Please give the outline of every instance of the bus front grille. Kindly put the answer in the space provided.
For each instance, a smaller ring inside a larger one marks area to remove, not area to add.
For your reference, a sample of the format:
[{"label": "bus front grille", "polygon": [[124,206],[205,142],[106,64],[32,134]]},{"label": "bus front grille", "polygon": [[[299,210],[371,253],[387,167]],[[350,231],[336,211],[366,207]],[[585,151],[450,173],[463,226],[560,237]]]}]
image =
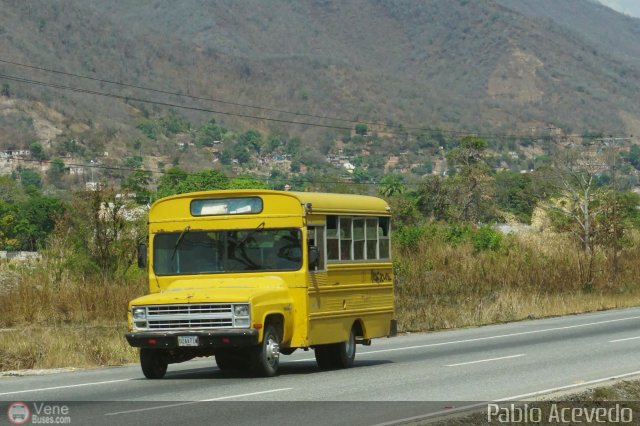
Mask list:
[{"label": "bus front grille", "polygon": [[147,311],[148,329],[155,330],[196,329],[207,329],[233,327],[233,306],[230,304],[180,304],[178,305],[162,305],[148,306]]}]

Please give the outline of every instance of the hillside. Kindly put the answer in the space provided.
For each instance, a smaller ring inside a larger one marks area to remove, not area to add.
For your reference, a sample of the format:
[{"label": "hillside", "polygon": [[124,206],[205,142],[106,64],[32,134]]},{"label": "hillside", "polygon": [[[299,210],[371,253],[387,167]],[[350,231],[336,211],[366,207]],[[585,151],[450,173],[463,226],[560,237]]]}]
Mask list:
[{"label": "hillside", "polygon": [[[589,0],[518,2],[511,0],[488,1],[440,0],[409,2],[399,0],[301,1],[218,0],[214,2],[157,0],[143,3],[131,0],[68,0],[35,4],[14,0],[4,2],[0,25],[0,59],[206,98],[350,120],[354,123],[308,117],[173,96],[28,69],[0,62],[0,73],[125,96],[255,116],[351,127],[358,121],[382,121],[410,126],[480,132],[544,132],[547,127],[559,127],[566,133],[640,134],[640,73],[637,67],[640,56],[640,20],[621,15]],[[106,150],[121,157],[131,153],[131,140],[143,137],[135,127],[143,120],[167,113],[167,107],[64,91],[1,79],[9,94],[0,98],[0,149],[26,148],[33,140],[51,141],[45,148],[53,150],[64,140],[76,137],[95,154]],[[344,136],[344,131],[206,113],[175,110],[199,126],[211,118],[238,133],[253,127],[261,132],[301,137],[303,146],[316,147],[316,141]],[[147,154],[169,155],[176,145],[151,142]],[[194,152],[195,163],[207,164],[207,159]]]},{"label": "hillside", "polygon": [[578,36],[594,46],[598,52],[606,51],[619,61],[628,63],[637,66],[640,62],[640,46],[637,41],[640,36],[640,19],[622,15],[613,10],[601,5],[594,0],[589,1],[581,0],[565,0],[561,1],[547,0],[526,1],[512,0],[498,0],[498,3],[526,16],[555,23],[578,35]]}]

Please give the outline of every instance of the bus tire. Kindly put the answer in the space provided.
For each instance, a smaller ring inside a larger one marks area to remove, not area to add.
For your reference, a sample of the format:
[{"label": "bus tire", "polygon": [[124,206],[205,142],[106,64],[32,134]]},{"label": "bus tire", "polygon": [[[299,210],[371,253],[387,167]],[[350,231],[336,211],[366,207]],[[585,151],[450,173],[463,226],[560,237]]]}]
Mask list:
[{"label": "bus tire", "polygon": [[240,370],[244,369],[247,365],[246,355],[238,351],[218,351],[215,355],[216,364],[220,370]]},{"label": "bus tire", "polygon": [[281,341],[281,337],[277,328],[271,324],[267,324],[264,330],[262,343],[253,349],[250,354],[250,363],[251,369],[256,375],[264,377],[276,376],[279,366],[279,346]]},{"label": "bus tire", "polygon": [[332,363],[334,364],[334,368],[340,369],[349,368],[353,365],[355,359],[356,349],[356,335],[355,328],[352,327],[347,341],[332,345]]},{"label": "bus tire", "polygon": [[144,376],[148,379],[160,379],[165,376],[168,366],[168,361],[166,355],[162,350],[143,348],[140,349],[140,363]]},{"label": "bus tire", "polygon": [[356,350],[356,344],[355,340],[356,334],[355,328],[352,327],[349,337],[347,341],[334,344],[321,345],[315,346],[315,357],[319,368],[324,370],[335,369],[342,369],[351,367],[354,362]]},{"label": "bus tire", "polygon": [[316,361],[319,368],[323,370],[328,370],[333,368],[331,360],[331,355],[330,350],[332,345],[319,345],[314,348],[315,356]]}]

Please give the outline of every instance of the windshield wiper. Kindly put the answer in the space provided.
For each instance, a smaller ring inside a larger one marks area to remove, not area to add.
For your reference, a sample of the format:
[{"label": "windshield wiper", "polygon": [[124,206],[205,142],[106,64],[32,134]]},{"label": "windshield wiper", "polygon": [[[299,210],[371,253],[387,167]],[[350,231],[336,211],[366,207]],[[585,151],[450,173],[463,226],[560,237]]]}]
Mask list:
[{"label": "windshield wiper", "polygon": [[190,225],[187,225],[183,230],[176,241],[171,257],[171,260],[173,260],[181,242],[182,242],[184,236],[188,233],[190,229]]},{"label": "windshield wiper", "polygon": [[247,234],[242,240],[238,242],[238,246],[242,246],[248,239],[257,233],[261,232],[264,228],[265,226],[265,222],[261,222],[256,228],[248,233]]}]

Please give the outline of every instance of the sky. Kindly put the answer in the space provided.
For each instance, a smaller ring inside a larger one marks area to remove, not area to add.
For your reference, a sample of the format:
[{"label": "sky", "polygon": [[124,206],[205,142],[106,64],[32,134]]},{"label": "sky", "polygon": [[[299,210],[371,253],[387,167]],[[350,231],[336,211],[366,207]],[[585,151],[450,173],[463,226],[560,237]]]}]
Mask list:
[{"label": "sky", "polygon": [[640,18],[640,0],[598,0],[603,4],[613,9],[626,14],[632,16]]}]

